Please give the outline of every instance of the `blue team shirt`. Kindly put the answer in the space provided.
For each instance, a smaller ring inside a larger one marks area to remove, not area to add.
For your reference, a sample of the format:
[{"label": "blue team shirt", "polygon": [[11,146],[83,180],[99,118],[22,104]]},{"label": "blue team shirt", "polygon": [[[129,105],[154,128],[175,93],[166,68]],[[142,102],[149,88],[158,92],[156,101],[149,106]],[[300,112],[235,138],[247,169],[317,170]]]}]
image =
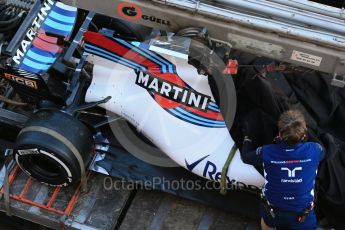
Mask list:
[{"label": "blue team shirt", "polygon": [[312,142],[308,142],[290,146],[282,143],[278,144],[266,145],[257,149],[256,153],[261,159],[263,164],[264,170],[265,183],[262,190],[269,202],[275,207],[286,210],[297,211],[301,211],[307,207],[314,199],[314,191],[315,179],[319,163],[323,159],[324,153],[323,149],[320,144]]}]

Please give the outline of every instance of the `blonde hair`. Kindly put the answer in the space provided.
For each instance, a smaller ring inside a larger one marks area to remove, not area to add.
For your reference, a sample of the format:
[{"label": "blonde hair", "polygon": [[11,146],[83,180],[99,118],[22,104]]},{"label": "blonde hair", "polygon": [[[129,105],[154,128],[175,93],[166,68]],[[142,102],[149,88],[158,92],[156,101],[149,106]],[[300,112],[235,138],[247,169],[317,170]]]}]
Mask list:
[{"label": "blonde hair", "polygon": [[281,115],[278,122],[278,127],[280,134],[280,136],[285,143],[291,145],[293,145],[299,143],[303,138],[307,131],[307,128],[304,116],[300,111],[296,110],[288,110]]}]

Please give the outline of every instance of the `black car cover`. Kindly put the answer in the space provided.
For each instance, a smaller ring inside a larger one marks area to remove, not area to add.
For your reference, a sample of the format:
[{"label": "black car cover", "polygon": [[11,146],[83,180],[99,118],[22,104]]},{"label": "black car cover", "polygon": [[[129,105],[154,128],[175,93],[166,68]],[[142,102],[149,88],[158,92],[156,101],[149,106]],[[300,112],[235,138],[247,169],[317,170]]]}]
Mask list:
[{"label": "black car cover", "polygon": [[344,184],[345,171],[345,89],[334,87],[330,84],[332,78],[330,75],[309,71],[295,71],[280,73],[262,73],[260,66],[274,62],[265,58],[256,58],[248,55],[238,54],[234,54],[240,64],[253,65],[253,67],[247,67],[240,70],[238,75],[234,76],[234,79],[237,91],[238,107],[234,125],[231,130],[232,136],[239,147],[241,147],[244,135],[250,135],[255,148],[263,145],[272,143],[274,138],[277,134],[277,121],[281,113],[288,109],[295,108],[300,110],[305,114],[309,131],[308,136],[309,140],[320,142],[325,148],[327,152],[326,157],[320,165],[316,182],[317,212],[320,218],[326,217],[333,227],[341,229],[345,229],[345,182]]}]

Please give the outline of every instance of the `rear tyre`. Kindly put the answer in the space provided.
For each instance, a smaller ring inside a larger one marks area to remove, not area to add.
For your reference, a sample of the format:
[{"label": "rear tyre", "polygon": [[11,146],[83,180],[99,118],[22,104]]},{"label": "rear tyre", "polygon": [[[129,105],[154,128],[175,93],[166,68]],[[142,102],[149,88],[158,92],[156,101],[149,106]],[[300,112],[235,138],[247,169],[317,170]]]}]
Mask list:
[{"label": "rear tyre", "polygon": [[93,141],[92,134],[85,125],[75,118],[65,113],[58,111],[39,111],[33,118],[29,120],[24,129],[19,133],[14,150],[14,158],[22,170],[39,181],[52,186],[57,186],[64,187],[77,182],[85,175],[85,168],[90,161],[93,147]]}]

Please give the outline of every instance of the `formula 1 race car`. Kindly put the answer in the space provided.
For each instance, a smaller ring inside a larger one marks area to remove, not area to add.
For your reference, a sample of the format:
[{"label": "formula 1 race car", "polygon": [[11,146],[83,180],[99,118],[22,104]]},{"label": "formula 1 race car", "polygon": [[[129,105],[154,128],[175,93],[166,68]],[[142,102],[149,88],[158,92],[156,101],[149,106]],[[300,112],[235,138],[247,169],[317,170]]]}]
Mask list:
[{"label": "formula 1 race car", "polygon": [[[164,175],[171,174],[170,168],[179,166],[208,180],[219,182],[226,187],[257,193],[264,182],[260,170],[244,163],[240,156],[243,137],[248,134],[253,138],[255,147],[272,142],[276,132],[275,123],[282,112],[290,108],[299,108],[306,114],[310,130],[309,138],[323,143],[327,147],[328,157],[320,167],[317,185],[321,217],[326,217],[333,226],[341,226],[341,212],[345,207],[345,188],[340,179],[345,173],[344,165],[345,137],[341,129],[345,126],[343,115],[345,109],[343,88],[345,84],[345,25],[342,11],[337,8],[307,1],[258,0],[254,1],[191,1],[187,0],[165,1],[130,1],[110,0],[100,4],[88,0],[78,1],[42,1],[10,0],[0,2],[0,64],[1,138],[14,141],[13,157],[22,170],[36,179],[51,186],[66,186],[85,180],[86,168],[117,177],[134,177],[145,172],[138,172],[125,162],[121,150],[130,153],[141,161],[159,168],[167,168]],[[111,148],[121,149],[112,153]]]}]

